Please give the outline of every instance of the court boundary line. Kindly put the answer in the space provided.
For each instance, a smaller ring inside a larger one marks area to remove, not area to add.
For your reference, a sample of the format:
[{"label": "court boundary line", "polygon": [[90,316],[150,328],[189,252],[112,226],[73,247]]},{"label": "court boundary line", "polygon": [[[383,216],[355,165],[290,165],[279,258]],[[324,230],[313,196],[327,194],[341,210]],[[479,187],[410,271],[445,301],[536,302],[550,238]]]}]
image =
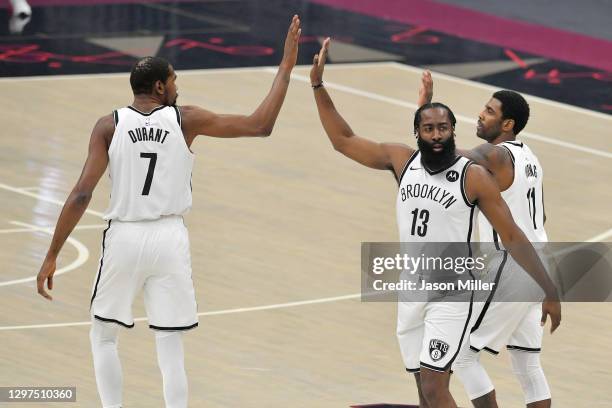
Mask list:
[{"label": "court boundary line", "polygon": [[[361,96],[370,99],[416,110],[418,107],[416,103],[409,102],[379,94],[340,84],[326,81],[325,86],[330,89],[334,89],[355,95]],[[592,148],[578,145],[570,142],[554,139],[535,133],[524,131],[520,133],[521,138],[526,138],[582,152],[609,159],[612,159],[612,152],[602,151]],[[456,120],[474,125],[476,124],[477,120],[464,115],[455,113]],[[291,77],[300,81],[310,83],[310,79],[304,75],[291,73]],[[271,72],[269,69],[267,72]]]},{"label": "court boundary line", "polygon": [[[28,191],[0,182],[0,188],[8,191],[34,198],[61,206],[62,208],[65,204],[65,201],[63,201],[49,197],[46,197],[41,194],[39,194]],[[92,210],[88,208],[84,212],[102,218],[104,214],[98,211]]]},{"label": "court boundary line", "polygon": [[[86,225],[77,225],[73,230],[101,229],[106,228],[109,224],[90,224]],[[21,233],[32,232],[32,228],[15,228],[11,229],[0,229],[0,234]],[[45,227],[41,226],[37,226],[37,228],[54,229],[56,226],[47,226]]]},{"label": "court boundary line", "polygon": [[[71,74],[39,76],[9,77],[4,77],[0,78],[0,82],[18,82],[52,80],[85,79],[98,78],[111,78],[128,77],[130,72],[123,72],[121,73],[114,73]],[[405,64],[395,61],[373,62],[333,63],[325,67],[329,70],[369,67],[392,67],[413,72],[423,72],[426,68]],[[241,67],[180,70],[176,71],[180,75],[201,75],[232,73],[255,72],[265,71],[271,69],[278,70],[278,65],[273,66]],[[597,117],[601,119],[612,120],[612,115],[607,114],[568,104],[544,98],[521,92],[521,94],[540,103]],[[453,76],[435,71],[431,71],[441,78],[463,84],[472,86],[490,91],[495,91],[503,88],[463,78]],[[296,69],[304,68],[307,69],[311,67],[311,64],[295,65]]]},{"label": "court boundary line", "polygon": [[[361,293],[330,297],[306,300],[273,304],[220,310],[196,313],[199,317],[212,316],[250,312],[294,307],[308,305],[334,302],[337,301],[353,299],[361,297]],[[0,331],[35,329],[64,327],[85,326],[90,325],[92,321],[81,321],[79,322],[60,323],[31,325],[9,326],[0,326]],[[134,322],[147,321],[147,317],[139,317],[134,319]]]},{"label": "court boundary line", "polygon": [[[0,77],[0,82],[17,82],[38,81],[61,80],[103,78],[118,78],[122,77],[129,78],[129,72],[122,72],[118,73],[103,73],[81,74],[70,74],[39,76],[7,77]],[[176,75],[203,75],[226,74],[233,74],[249,72],[264,72],[268,69],[278,70],[278,65],[273,66],[240,67],[222,68],[194,69],[178,70]],[[391,64],[388,62],[358,62],[356,63],[341,63],[331,65],[326,68],[338,69],[387,66]],[[295,68],[309,68],[311,65],[296,65]]]},{"label": "court boundary line", "polygon": [[[89,258],[89,250],[82,242],[70,236],[66,239],[66,242],[74,246],[77,251],[77,258],[68,265],[56,270],[54,277],[61,275],[74,270],[83,265]],[[42,232],[52,236],[55,229],[38,227],[37,226],[17,221],[10,221],[11,224],[29,228],[34,232]],[[14,285],[34,281],[36,281],[37,275],[33,276],[14,280],[0,282],[0,287]]]}]

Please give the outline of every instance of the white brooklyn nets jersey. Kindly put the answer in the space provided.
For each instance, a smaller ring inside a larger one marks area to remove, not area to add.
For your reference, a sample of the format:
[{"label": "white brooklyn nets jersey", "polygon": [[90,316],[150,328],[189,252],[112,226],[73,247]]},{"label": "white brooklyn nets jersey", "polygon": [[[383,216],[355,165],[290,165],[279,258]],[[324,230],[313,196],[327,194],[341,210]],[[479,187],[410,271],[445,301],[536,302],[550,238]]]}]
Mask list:
[{"label": "white brooklyn nets jersey", "polygon": [[467,168],[471,163],[467,158],[457,157],[451,165],[444,169],[432,172],[425,168],[421,162],[421,154],[417,150],[407,163],[400,177],[397,201],[397,220],[401,242],[471,242],[477,210],[476,206],[468,201],[464,187]]},{"label": "white brooklyn nets jersey", "polygon": [[109,150],[109,173],[112,185],[110,203],[104,218],[110,220],[130,221],[153,220],[166,215],[182,215],[190,209],[192,204],[191,179],[194,158],[186,143],[181,128],[181,118],[178,108],[170,106],[160,106],[148,113],[143,113],[130,106],[114,111],[115,130]]},{"label": "white brooklyn nets jersey", "polygon": [[[530,242],[535,243],[548,241],[544,226],[543,181],[543,170],[539,161],[528,146],[518,141],[507,141],[498,145],[508,149],[514,165],[514,177],[513,182],[509,188],[501,193],[511,212],[515,222],[524,233]],[[481,214],[479,218],[479,234],[481,242],[495,242],[497,246],[502,247],[498,236],[487,219]]]}]

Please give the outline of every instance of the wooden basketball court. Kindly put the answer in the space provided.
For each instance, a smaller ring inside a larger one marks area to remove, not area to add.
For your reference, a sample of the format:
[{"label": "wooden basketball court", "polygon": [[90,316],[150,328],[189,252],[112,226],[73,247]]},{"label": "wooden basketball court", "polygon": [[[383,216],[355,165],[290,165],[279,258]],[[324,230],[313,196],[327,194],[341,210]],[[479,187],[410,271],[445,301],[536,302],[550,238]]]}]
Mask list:
[{"label": "wooden basketball court", "polygon": [[[396,183],[390,172],[378,172],[361,166],[334,152],[320,124],[308,79],[308,67],[298,67],[272,136],[263,140],[199,138],[192,147],[197,158],[193,176],[194,207],[187,219],[201,326],[185,335],[186,362],[190,385],[190,407],[341,407],[371,403],[414,403],[418,400],[413,378],[404,371],[395,337],[396,304],[388,303],[361,303],[359,298],[361,241],[397,241],[395,218]],[[99,257],[104,211],[110,191],[107,177],[101,181],[87,213],[63,250],[51,303],[36,294],[34,278],[44,256],[63,201],[78,178],[86,155],[89,134],[97,118],[131,102],[128,74],[0,79],[0,106],[3,128],[0,144],[0,267],[0,386],[77,386],[77,402],[66,406],[99,407],[89,344],[88,306]],[[612,234],[610,116],[530,97],[532,116],[522,139],[530,145],[544,165],[548,233],[552,241],[608,240]],[[609,322],[612,304],[564,304],[562,325],[553,336],[545,335],[542,362],[551,386],[555,407],[610,407],[612,327]],[[421,70],[393,63],[330,65],[326,70],[326,84],[337,106],[357,134],[381,141],[415,142],[411,128]],[[178,72],[179,104],[197,104],[220,113],[249,113],[256,107],[271,85],[275,69],[268,68]],[[122,330],[120,340],[126,407],[162,407],[161,380],[156,360],[153,335],[141,319],[132,330]],[[475,119],[494,88],[435,74],[435,99],[447,103],[458,116],[457,146],[475,146]],[[483,356],[503,407],[523,406],[522,392],[511,371],[507,352],[497,357]],[[469,405],[458,379],[452,378],[452,391],[461,405]],[[134,316],[145,317],[141,299],[134,306]]]}]

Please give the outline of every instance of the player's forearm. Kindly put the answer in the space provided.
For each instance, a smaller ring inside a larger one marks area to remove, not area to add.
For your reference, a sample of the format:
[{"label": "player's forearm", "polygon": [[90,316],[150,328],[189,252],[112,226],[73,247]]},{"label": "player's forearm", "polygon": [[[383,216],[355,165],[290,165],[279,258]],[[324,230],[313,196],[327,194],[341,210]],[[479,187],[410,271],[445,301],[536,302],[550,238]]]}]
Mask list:
[{"label": "player's forearm", "polygon": [[518,230],[518,233],[514,233],[509,237],[502,238],[502,243],[516,261],[536,282],[543,290],[547,300],[558,300],[558,294],[557,290],[545,269],[537,253],[522,231]]},{"label": "player's forearm", "polygon": [[81,218],[85,211],[91,199],[92,195],[87,193],[79,192],[73,190],[66,202],[60,214],[50,246],[47,255],[49,257],[57,257],[66,240]]},{"label": "player's forearm", "polygon": [[332,144],[336,150],[341,151],[344,144],[348,139],[354,135],[353,131],[345,120],[337,111],[328,93],[325,88],[321,87],[314,90],[314,94],[320,119],[326,133]]},{"label": "player's forearm", "polygon": [[291,68],[281,64],[276,75],[271,89],[266,97],[255,111],[249,118],[253,123],[257,134],[266,136],[270,135],[272,131],[280,111],[286,95],[290,81]]}]

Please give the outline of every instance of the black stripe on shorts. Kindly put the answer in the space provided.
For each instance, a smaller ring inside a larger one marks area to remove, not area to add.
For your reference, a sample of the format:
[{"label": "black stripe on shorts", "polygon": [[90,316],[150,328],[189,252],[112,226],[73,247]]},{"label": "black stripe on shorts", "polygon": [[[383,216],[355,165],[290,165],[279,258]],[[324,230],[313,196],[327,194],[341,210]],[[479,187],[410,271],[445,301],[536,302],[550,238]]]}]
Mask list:
[{"label": "black stripe on shorts", "polygon": [[103,231],[102,248],[102,255],[101,253],[99,268],[93,293],[90,302],[90,310],[94,300],[97,293],[98,286],[100,279],[102,271],[104,258],[105,248],[105,243],[107,231],[108,231],[111,225],[111,219],[110,221],[109,219],[107,228]]},{"label": "black stripe on shorts", "polygon": [[101,321],[109,323],[114,323],[118,324],[127,328],[132,328],[134,327],[134,323],[133,323],[130,325],[115,319],[107,318],[102,317],[97,315],[94,315],[94,318]]},{"label": "black stripe on shorts", "polygon": [[198,326],[198,322],[188,326],[170,327],[157,326],[153,325],[149,325],[149,328],[157,330],[166,331],[183,331],[192,329]]},{"label": "black stripe on shorts", "polygon": [[509,345],[508,345],[505,347],[509,350],[517,350],[521,351],[537,353],[541,351],[541,348],[531,348],[519,346]]}]

